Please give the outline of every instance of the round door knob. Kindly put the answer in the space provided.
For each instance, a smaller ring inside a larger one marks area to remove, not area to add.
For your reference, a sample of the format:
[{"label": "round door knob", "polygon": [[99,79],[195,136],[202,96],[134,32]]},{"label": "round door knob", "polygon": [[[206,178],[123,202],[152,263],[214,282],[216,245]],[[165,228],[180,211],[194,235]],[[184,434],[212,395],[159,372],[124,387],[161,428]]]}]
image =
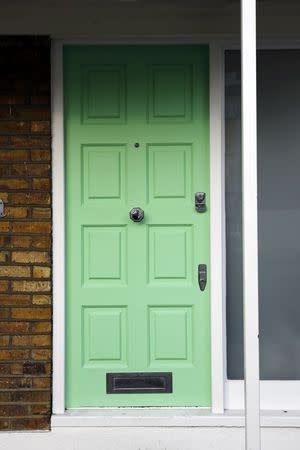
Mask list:
[{"label": "round door knob", "polygon": [[137,207],[133,208],[132,208],[129,214],[130,219],[135,222],[141,222],[144,218],[144,212],[141,208]]}]

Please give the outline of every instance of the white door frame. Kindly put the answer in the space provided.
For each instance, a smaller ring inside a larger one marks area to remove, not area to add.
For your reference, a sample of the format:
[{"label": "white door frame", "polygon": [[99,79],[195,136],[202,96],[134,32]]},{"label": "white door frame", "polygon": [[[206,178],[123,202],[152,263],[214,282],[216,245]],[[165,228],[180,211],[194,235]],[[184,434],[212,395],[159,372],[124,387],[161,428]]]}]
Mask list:
[{"label": "white door frame", "polygon": [[[52,45],[52,144],[53,154],[52,159],[53,181],[53,354],[53,413],[52,424],[58,427],[65,416],[68,423],[73,423],[65,410],[65,239],[64,170],[64,134],[63,111],[63,45],[100,44],[104,45],[137,44],[208,44],[210,48],[210,211],[211,267],[210,281],[211,285],[211,354],[212,384],[212,408],[203,412],[196,419],[190,407],[191,416],[185,415],[180,422],[181,426],[195,423],[200,426],[208,423],[215,426],[243,426],[243,413],[229,414],[224,413],[225,409],[241,410],[244,408],[243,381],[226,380],[226,281],[225,214],[225,157],[224,132],[225,126],[224,103],[224,50],[232,48],[239,48],[238,42],[231,39],[214,39],[210,37],[196,39],[179,39],[134,41],[72,40],[53,40]],[[262,409],[281,410],[285,409],[300,410],[300,381],[261,381]],[[291,417],[266,414],[262,421],[262,426],[300,424],[298,415]],[[259,48],[287,49],[300,47],[300,39],[291,41],[272,41],[261,43]],[[175,426],[177,424],[171,420],[178,409],[171,409],[165,412]],[[81,411],[77,417],[83,418],[85,414]],[[98,419],[92,423],[99,424],[103,419]],[[158,418],[156,424],[160,424],[162,419]],[[277,392],[274,396],[274,386]],[[140,423],[144,424],[142,418]]]},{"label": "white door frame", "polygon": [[[53,337],[53,414],[63,414],[65,410],[65,278],[65,226],[64,183],[64,134],[63,111],[63,49],[64,45],[85,44],[117,44],[113,42],[75,40],[55,40],[52,45],[52,139],[53,157],[52,161],[53,179]],[[224,353],[222,349],[224,345],[224,317],[223,308],[219,300],[223,292],[222,285],[224,281],[223,266],[223,257],[217,249],[224,245],[224,218],[221,213],[221,206],[224,202],[222,184],[213,182],[210,186],[211,219],[211,241],[216,243],[211,251],[211,273],[210,277],[211,289],[211,322],[212,332],[211,336],[212,372],[212,413],[224,413]],[[222,68],[223,60],[221,46],[214,42],[210,42],[210,159],[210,180],[217,180],[223,170],[222,156],[223,134],[222,126],[223,116],[223,72]],[[194,41],[190,44],[208,44],[205,40]],[[181,39],[166,42],[173,44],[183,43]],[[141,44],[150,44],[154,41],[150,41]],[[166,43],[160,39],[159,44]],[[120,44],[127,44],[123,40]]]}]

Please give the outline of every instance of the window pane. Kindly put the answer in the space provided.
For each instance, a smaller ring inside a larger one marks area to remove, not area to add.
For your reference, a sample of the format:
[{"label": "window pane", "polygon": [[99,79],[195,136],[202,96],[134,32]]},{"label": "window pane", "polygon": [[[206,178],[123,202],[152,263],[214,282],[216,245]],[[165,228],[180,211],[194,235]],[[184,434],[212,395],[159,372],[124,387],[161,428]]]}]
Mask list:
[{"label": "window pane", "polygon": [[[260,333],[261,379],[300,379],[300,50],[264,50],[258,52],[258,198]],[[240,52],[229,50],[226,54],[226,201],[227,267],[227,311],[228,379],[239,379],[243,378],[242,278],[241,193],[241,146],[240,123],[241,114],[240,67]]]}]

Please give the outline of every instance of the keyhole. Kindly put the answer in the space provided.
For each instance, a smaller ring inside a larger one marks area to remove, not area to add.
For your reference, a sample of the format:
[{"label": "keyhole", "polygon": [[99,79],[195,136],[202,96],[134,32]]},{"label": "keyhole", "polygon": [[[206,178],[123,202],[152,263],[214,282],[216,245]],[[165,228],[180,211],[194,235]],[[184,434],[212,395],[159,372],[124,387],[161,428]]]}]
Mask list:
[{"label": "keyhole", "polygon": [[135,148],[139,148],[140,146],[140,145],[137,141],[134,145]]}]

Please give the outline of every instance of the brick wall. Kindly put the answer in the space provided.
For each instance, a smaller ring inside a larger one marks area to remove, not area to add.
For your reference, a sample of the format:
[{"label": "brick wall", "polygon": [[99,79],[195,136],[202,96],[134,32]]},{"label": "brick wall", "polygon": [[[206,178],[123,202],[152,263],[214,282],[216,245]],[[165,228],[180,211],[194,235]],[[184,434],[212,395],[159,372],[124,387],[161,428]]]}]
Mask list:
[{"label": "brick wall", "polygon": [[48,38],[14,37],[0,37],[0,198],[4,201],[6,216],[0,220],[0,430],[48,429],[51,400],[51,217],[50,116],[50,46]]}]

